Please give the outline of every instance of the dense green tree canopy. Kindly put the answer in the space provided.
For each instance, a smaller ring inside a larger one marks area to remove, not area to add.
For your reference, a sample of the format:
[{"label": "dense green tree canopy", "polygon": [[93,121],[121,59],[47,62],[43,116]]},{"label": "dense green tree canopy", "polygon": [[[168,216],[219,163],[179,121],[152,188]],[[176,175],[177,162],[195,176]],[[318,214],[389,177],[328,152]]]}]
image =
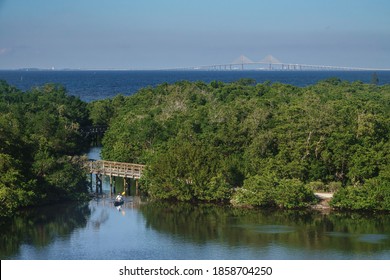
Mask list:
[{"label": "dense green tree canopy", "polygon": [[66,199],[75,198],[86,191],[85,175],[78,157],[85,147],[85,142],[79,132],[79,127],[89,123],[89,118],[86,104],[79,99],[68,95],[62,86],[49,84],[39,88],[35,88],[27,92],[22,92],[0,80],[0,203],[0,215],[8,215],[19,207],[39,204]]},{"label": "dense green tree canopy", "polygon": [[[367,189],[374,191],[371,186],[375,185],[384,193],[390,194],[389,184],[390,86],[369,85],[358,82],[349,83],[338,79],[329,79],[312,86],[302,88],[278,83],[257,84],[250,80],[242,80],[228,84],[220,82],[202,83],[179,82],[171,85],[163,84],[155,88],[146,88],[134,95],[123,99],[123,103],[105,111],[112,112],[109,120],[110,128],[104,138],[103,157],[107,159],[148,164],[148,170],[142,187],[152,197],[185,200],[199,200],[216,201],[230,199],[243,204],[258,205],[275,205],[290,208],[308,205],[312,196],[308,190],[314,188],[333,190],[342,188],[344,196],[362,192]],[[349,208],[339,199],[335,199],[334,207]],[[389,208],[388,206],[358,207],[366,209]],[[284,192],[296,193],[289,198]],[[96,103],[100,109],[103,104]],[[356,191],[349,192],[350,187]]]},{"label": "dense green tree canopy", "polygon": [[61,85],[48,85],[23,92],[0,81],[0,210],[3,215],[11,212],[18,207],[72,198],[86,191],[85,176],[78,157],[86,144],[80,132],[80,127],[93,124],[110,126],[103,139],[103,158],[111,160],[147,164],[147,169],[142,179],[142,188],[149,196],[159,199],[173,199],[185,201],[229,201],[238,205],[291,208],[305,207],[314,201],[313,190],[336,191],[332,206],[343,209],[390,210],[390,87],[331,79],[304,88],[276,83],[256,84],[253,80],[246,79],[231,83],[180,82],[173,84],[162,84],[155,88],[146,88],[129,97],[120,96],[87,104],[68,94]]}]

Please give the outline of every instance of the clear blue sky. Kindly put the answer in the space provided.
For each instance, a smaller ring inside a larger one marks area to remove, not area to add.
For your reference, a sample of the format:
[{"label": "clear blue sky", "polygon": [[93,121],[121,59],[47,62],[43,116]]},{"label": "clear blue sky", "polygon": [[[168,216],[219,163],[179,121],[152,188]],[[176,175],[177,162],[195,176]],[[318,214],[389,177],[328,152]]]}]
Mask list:
[{"label": "clear blue sky", "polygon": [[144,69],[230,63],[242,54],[258,62],[267,55],[271,54],[283,62],[363,67],[390,68],[390,0],[384,0],[231,0],[32,0],[0,0],[0,69],[9,69],[29,67],[48,68],[77,68]]}]

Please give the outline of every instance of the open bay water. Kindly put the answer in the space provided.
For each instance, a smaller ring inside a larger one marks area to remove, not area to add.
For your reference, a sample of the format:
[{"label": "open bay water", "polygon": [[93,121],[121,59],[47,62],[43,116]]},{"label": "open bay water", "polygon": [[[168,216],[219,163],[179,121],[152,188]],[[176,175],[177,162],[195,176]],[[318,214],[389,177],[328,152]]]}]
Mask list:
[{"label": "open bay water", "polygon": [[[193,81],[201,81],[208,83],[214,80],[225,82],[233,82],[243,78],[250,78],[256,80],[256,82],[261,83],[268,81],[272,83],[284,83],[302,87],[314,84],[322,80],[335,77],[351,82],[356,81],[361,81],[365,83],[370,83],[373,72],[367,71],[258,71],[260,70],[242,71],[52,71],[0,70],[0,80],[4,80],[20,89],[25,91],[34,87],[38,87],[48,83],[54,83],[64,85],[70,95],[76,96],[87,102],[113,97],[118,94],[129,95],[133,94],[142,88],[150,86],[153,87],[163,83],[173,83],[184,80]],[[376,71],[379,81],[379,85],[390,84],[390,71]]]},{"label": "open bay water", "polygon": [[[0,222],[0,260],[23,260],[101,260],[214,259],[218,260],[237,259],[260,259],[361,260],[390,260],[390,214],[344,213],[332,212],[328,214],[312,211],[289,211],[238,209],[221,205],[156,202],[145,201],[135,196],[126,196],[124,205],[118,209],[113,204],[115,195],[111,195],[107,177],[103,184],[103,195],[81,204],[67,203],[24,210],[16,214],[9,220]],[[344,80],[370,83],[372,72],[328,72],[204,71],[10,71],[0,71],[0,78],[23,90],[49,83],[63,84],[69,93],[89,102],[114,96],[119,93],[130,95],[144,87],[184,80],[209,82],[215,80],[227,82],[235,81],[241,78],[251,78],[259,82],[267,81],[293,84],[297,86],[306,86],[331,77],[336,77]],[[377,72],[380,84],[390,83],[390,72]],[[99,148],[91,149],[89,158],[99,159]],[[117,192],[123,191],[123,183],[119,177],[116,183]]]}]

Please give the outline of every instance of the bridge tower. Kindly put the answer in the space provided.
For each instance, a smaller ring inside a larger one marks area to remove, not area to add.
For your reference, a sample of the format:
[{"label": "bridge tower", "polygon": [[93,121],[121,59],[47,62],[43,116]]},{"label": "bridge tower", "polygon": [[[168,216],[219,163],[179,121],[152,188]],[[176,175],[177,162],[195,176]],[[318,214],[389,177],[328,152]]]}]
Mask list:
[{"label": "bridge tower", "polygon": [[231,64],[240,65],[241,65],[241,70],[244,70],[244,65],[246,64],[250,64],[254,63],[253,61],[244,55],[240,55],[239,57],[234,60]]}]

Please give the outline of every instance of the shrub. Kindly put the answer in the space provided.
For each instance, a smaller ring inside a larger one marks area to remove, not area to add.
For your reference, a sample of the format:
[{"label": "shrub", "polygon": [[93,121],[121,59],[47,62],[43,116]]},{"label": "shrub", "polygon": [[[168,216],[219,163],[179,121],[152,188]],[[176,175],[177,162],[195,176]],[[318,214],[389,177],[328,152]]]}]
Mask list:
[{"label": "shrub", "polygon": [[313,192],[298,179],[277,179],[276,177],[255,175],[245,180],[242,188],[237,191],[232,200],[232,204],[243,206],[265,207],[272,206],[291,209],[294,208],[300,208],[309,206],[315,199]]},{"label": "shrub", "polygon": [[275,192],[274,202],[281,208],[289,208],[287,209],[308,207],[315,199],[313,192],[298,179],[284,179],[280,180]]},{"label": "shrub", "polygon": [[233,205],[244,206],[255,206],[259,207],[274,206],[273,194],[272,193],[274,190],[276,183],[277,183],[275,179],[271,177],[262,176],[258,175],[255,175],[245,180],[243,187],[237,190],[232,199],[231,202]]},{"label": "shrub", "polygon": [[383,210],[390,211],[390,182],[381,178],[375,178],[366,181],[364,185],[353,186],[349,186],[338,190],[331,201],[331,206],[337,208],[341,209],[364,210]]},{"label": "shrub", "polygon": [[334,193],[335,192],[339,190],[340,188],[341,190],[342,184],[341,182],[330,182],[327,186],[327,191]]},{"label": "shrub", "polygon": [[327,191],[327,187],[323,182],[319,181],[315,181],[308,183],[306,186],[311,190],[315,192],[316,191]]}]

